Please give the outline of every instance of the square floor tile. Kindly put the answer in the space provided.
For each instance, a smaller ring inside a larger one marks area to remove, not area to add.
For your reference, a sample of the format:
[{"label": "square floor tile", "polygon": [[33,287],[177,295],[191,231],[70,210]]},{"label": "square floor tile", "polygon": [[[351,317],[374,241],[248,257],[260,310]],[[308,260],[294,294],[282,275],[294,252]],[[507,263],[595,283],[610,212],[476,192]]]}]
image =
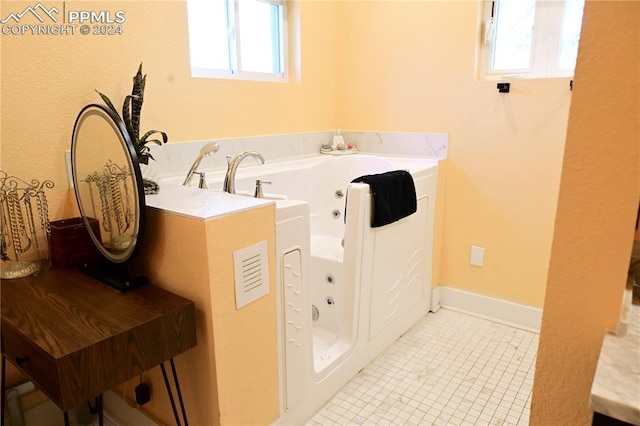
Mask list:
[{"label": "square floor tile", "polygon": [[529,420],[538,334],[443,308],[422,318],[416,325],[359,373],[331,400],[307,422],[307,426],[358,425],[527,425]]}]

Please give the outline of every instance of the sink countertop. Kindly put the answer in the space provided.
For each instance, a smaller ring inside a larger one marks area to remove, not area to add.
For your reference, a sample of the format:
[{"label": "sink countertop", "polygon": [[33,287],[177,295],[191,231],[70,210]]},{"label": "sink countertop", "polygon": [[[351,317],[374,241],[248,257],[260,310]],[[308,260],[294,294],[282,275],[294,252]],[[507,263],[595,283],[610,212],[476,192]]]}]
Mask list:
[{"label": "sink countertop", "polygon": [[637,337],[623,337],[607,334],[603,342],[591,391],[590,406],[593,411],[633,424],[640,424],[640,342]]},{"label": "sink countertop", "polygon": [[167,184],[162,186],[158,194],[144,196],[148,207],[171,212],[181,215],[205,219],[213,218],[266,206],[275,202],[271,200],[262,199],[216,191]]},{"label": "sink countertop", "polygon": [[590,403],[591,410],[628,423],[640,425],[640,336],[637,329],[640,325],[640,305],[630,305],[630,312],[629,331],[623,336],[618,336],[612,333],[607,333],[604,337],[591,390]]}]

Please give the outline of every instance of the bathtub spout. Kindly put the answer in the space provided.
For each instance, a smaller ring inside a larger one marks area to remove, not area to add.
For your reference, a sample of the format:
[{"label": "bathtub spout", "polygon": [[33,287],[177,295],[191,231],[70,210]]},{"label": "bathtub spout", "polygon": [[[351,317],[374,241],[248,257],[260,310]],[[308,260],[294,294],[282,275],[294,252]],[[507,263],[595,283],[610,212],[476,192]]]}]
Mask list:
[{"label": "bathtub spout", "polygon": [[233,158],[227,157],[228,161],[228,168],[225,177],[223,186],[223,190],[229,193],[235,194],[235,177],[237,169],[241,162],[246,158],[250,156],[254,158],[259,164],[264,164],[265,158],[259,153],[255,151],[245,151],[240,153]]}]

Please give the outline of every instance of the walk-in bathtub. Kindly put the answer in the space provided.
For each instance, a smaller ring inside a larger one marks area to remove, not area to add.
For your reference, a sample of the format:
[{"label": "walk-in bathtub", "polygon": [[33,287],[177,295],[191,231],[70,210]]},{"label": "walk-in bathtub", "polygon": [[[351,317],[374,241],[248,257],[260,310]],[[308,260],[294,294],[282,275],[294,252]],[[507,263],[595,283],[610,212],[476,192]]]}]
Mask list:
[{"label": "walk-in bathtub", "polygon": [[[236,192],[243,194],[253,194],[257,178],[271,183],[262,187],[266,197],[276,199],[276,237],[280,370],[281,424],[299,424],[305,421],[354,375],[429,311],[431,290],[433,224],[438,167],[437,160],[356,154],[341,156],[321,156],[240,168],[236,175]],[[379,228],[370,228],[372,200],[368,184],[350,183],[355,177],[398,169],[408,170],[414,178],[417,197],[417,213],[393,223]],[[208,179],[209,189],[221,189],[219,178]]]}]

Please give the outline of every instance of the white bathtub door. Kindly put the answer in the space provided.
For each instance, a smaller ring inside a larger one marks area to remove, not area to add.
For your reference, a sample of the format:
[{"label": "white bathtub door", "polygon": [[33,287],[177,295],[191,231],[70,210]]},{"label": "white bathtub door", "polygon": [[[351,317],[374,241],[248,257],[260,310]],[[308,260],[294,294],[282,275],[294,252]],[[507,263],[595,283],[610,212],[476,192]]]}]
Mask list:
[{"label": "white bathtub door", "polygon": [[384,330],[393,326],[398,319],[405,315],[410,315],[420,310],[424,302],[426,282],[427,284],[425,257],[428,205],[428,198],[424,198],[418,201],[418,209],[416,213],[399,221],[383,227],[370,229],[373,234],[373,259],[371,273],[371,283],[363,283],[364,286],[370,285],[371,293],[370,329],[369,338],[372,340]]}]

